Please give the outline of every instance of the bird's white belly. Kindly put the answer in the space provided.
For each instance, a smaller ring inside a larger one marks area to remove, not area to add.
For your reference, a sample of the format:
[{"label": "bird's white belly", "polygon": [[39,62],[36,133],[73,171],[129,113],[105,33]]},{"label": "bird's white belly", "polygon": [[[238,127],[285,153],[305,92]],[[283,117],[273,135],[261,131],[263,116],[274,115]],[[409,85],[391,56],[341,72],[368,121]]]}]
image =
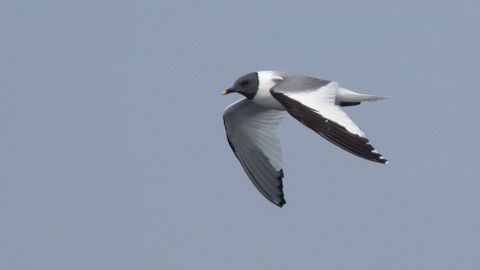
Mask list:
[{"label": "bird's white belly", "polygon": [[253,99],[252,101],[261,106],[270,109],[281,110],[285,110],[284,106],[280,103],[272,96],[270,92],[264,93],[258,91],[256,95]]}]

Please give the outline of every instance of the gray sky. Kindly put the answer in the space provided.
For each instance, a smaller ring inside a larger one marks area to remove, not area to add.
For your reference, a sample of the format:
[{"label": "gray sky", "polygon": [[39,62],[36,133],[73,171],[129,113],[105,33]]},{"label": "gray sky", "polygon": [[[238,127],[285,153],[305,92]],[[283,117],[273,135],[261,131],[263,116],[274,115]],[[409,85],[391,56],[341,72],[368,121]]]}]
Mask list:
[{"label": "gray sky", "polygon": [[[323,1],[170,1],[2,1],[0,10],[0,269],[403,269],[480,269],[480,195],[478,102],[480,4],[476,1]],[[347,109],[350,115],[367,134],[374,146],[392,162],[386,166],[365,161],[335,147],[291,118],[281,124],[287,205],[281,210],[264,199],[250,182],[227,145],[221,118],[224,108],[240,96],[220,97],[219,92],[244,73],[264,69],[277,69],[339,81],[342,86],[365,93],[392,96],[390,100]]]}]

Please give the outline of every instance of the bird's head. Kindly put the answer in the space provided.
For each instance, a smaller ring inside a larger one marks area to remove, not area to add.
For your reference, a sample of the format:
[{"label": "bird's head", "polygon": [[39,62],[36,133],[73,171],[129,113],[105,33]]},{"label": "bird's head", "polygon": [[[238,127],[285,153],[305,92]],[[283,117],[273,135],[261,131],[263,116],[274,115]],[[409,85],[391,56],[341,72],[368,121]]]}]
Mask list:
[{"label": "bird's head", "polygon": [[221,92],[221,95],[226,95],[230,93],[236,92],[241,94],[245,96],[247,98],[251,100],[253,99],[257,92],[258,91],[259,83],[258,73],[257,72],[253,72],[245,75],[236,80],[233,86]]}]

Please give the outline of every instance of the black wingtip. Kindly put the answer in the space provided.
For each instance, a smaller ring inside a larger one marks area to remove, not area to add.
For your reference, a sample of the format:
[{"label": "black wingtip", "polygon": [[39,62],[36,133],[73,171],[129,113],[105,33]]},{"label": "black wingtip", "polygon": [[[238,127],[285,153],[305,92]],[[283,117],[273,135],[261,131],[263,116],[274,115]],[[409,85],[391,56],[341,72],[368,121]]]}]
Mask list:
[{"label": "black wingtip", "polygon": [[281,193],[280,197],[280,201],[278,203],[274,203],[279,207],[282,208],[286,203],[286,201],[284,197],[283,188],[283,180],[284,174],[283,169],[280,169],[278,172],[278,174],[277,179],[278,179],[280,184],[279,186],[282,193]]},{"label": "black wingtip", "polygon": [[276,202],[277,201],[273,201],[271,202],[277,206],[277,207],[281,208],[286,204],[286,200],[285,200],[283,195],[280,197],[280,201]]},{"label": "black wingtip", "polygon": [[377,151],[369,144],[366,145],[370,146],[373,150],[370,151],[371,157],[369,158],[365,158],[371,161],[376,162],[382,164],[388,164],[388,160],[386,159]]},{"label": "black wingtip", "polygon": [[269,196],[264,195],[269,201],[278,207],[281,208],[286,204],[286,202],[283,191],[283,180],[284,174],[283,169],[279,169],[281,170],[277,171],[277,175],[276,177],[279,182],[278,183],[278,187],[280,190],[280,195],[279,193],[278,198],[275,199]]},{"label": "black wingtip", "polygon": [[338,105],[343,107],[352,106],[360,105],[362,103],[360,102],[342,102],[338,103]]}]

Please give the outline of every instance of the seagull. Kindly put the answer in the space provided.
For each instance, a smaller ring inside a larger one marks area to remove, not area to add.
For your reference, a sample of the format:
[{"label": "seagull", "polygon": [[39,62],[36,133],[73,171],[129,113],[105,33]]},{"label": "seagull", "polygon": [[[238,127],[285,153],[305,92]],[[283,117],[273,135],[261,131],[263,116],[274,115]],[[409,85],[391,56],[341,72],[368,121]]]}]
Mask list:
[{"label": "seagull", "polygon": [[257,71],[245,75],[236,80],[233,86],[225,90],[220,94],[239,93],[245,97],[228,106],[224,111],[223,118],[228,142],[230,146],[250,180],[263,196],[278,207],[282,207],[286,202],[284,197],[283,186],[284,173],[282,167],[281,147],[277,130],[278,125],[287,113],[300,122],[330,142],[347,151],[362,158],[375,162],[386,164],[387,160],[370,144],[365,134],[340,107],[358,105],[362,102],[382,100],[386,97],[361,94],[341,87],[337,82],[319,79],[312,77],[276,71]]}]

